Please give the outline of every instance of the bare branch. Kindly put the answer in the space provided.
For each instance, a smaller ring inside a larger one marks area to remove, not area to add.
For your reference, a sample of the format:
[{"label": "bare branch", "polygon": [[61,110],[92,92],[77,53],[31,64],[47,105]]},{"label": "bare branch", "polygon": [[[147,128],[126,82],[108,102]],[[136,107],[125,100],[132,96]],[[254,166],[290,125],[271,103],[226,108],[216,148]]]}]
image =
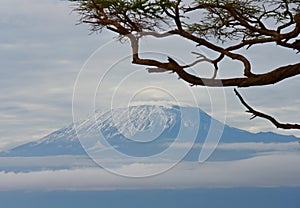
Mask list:
[{"label": "bare branch", "polygon": [[198,55],[197,60],[196,60],[190,64],[189,64],[182,66],[182,68],[186,68],[191,67],[201,62],[207,62],[212,63],[212,60],[209,59],[204,55],[197,52],[192,52],[192,54],[194,54]]},{"label": "bare branch", "polygon": [[158,68],[147,68],[145,69],[149,72],[147,73],[161,73],[169,71],[167,69],[156,67]]},{"label": "bare branch", "polygon": [[278,128],[287,129],[300,129],[300,124],[281,123],[280,123],[273,117],[264,113],[258,111],[254,109],[249,105],[248,105],[236,89],[234,89],[235,94],[236,94],[240,101],[247,109],[247,111],[245,112],[252,114],[252,117],[249,119],[255,119],[253,118],[258,117],[263,118],[268,120],[274,125]]},{"label": "bare branch", "polygon": [[237,78],[219,79],[198,77],[188,73],[184,70],[183,66],[181,66],[174,60],[169,58],[169,62],[165,63],[154,60],[148,59],[140,59],[136,53],[132,63],[142,65],[150,66],[154,66],[165,69],[164,71],[169,71],[174,72],[182,79],[194,86],[195,85],[214,87],[226,87],[233,86],[240,87],[261,86],[274,84],[286,79],[300,74],[300,63],[284,66],[273,70],[267,73],[257,75],[253,77],[243,77]]},{"label": "bare branch", "polygon": [[191,40],[199,44],[199,45],[203,45],[208,48],[212,50],[220,53],[229,57],[234,60],[238,60],[242,62],[244,66],[244,75],[248,77],[252,77],[255,76],[251,71],[251,65],[249,60],[244,56],[240,54],[234,53],[230,51],[211,43],[206,40],[202,38],[197,37],[185,31],[178,31],[178,34],[185,38],[189,40]]}]

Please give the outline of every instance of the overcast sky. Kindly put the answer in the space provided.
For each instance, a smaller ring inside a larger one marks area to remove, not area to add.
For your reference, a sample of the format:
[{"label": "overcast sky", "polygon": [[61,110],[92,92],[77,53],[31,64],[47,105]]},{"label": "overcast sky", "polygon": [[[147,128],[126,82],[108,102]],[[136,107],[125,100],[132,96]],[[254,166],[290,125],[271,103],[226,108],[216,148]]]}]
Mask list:
[{"label": "overcast sky", "polygon": [[[59,0],[2,0],[0,10],[0,98],[1,102],[0,111],[0,150],[28,141],[38,139],[59,128],[66,126],[72,122],[72,98],[74,85],[80,71],[79,84],[75,92],[77,105],[91,106],[91,95],[96,95],[97,107],[102,108],[109,106],[112,100],[116,103],[128,103],[128,95],[132,101],[175,101],[179,100],[184,103],[188,103],[196,97],[199,107],[221,119],[226,115],[226,121],[229,125],[255,132],[260,131],[273,131],[300,136],[299,131],[283,131],[277,130],[267,121],[259,119],[249,121],[249,116],[244,111],[244,107],[240,105],[231,88],[225,90],[219,89],[193,88],[190,95],[186,96],[187,85],[180,81],[173,75],[166,74],[160,75],[147,74],[143,67],[130,65],[130,51],[127,43],[122,45],[114,40],[112,33],[93,34],[89,35],[88,26],[84,25],[76,25],[78,17],[75,13],[71,13],[71,3]],[[240,91],[248,102],[257,108],[273,115],[283,122],[300,122],[299,115],[299,107],[300,101],[298,89],[300,76],[269,87],[257,87],[250,89],[241,89]],[[279,53],[271,45],[262,49],[254,47],[249,52],[249,56],[254,58],[254,66],[255,72],[262,72],[269,68],[277,67],[281,64],[295,63],[300,56],[285,50]],[[145,55],[154,56],[162,59],[166,57],[166,50],[170,49],[169,55],[178,59],[186,61],[185,57],[190,57],[190,50],[200,51],[187,42],[175,42],[172,38],[155,44],[152,40],[145,40],[143,48]],[[231,65],[225,62],[224,67],[239,72],[237,65]],[[178,89],[175,97],[170,94],[168,89]],[[221,96],[225,93],[226,100]],[[111,96],[113,91],[117,96]],[[114,85],[120,83],[119,87]],[[221,75],[225,73],[221,71]]]}]

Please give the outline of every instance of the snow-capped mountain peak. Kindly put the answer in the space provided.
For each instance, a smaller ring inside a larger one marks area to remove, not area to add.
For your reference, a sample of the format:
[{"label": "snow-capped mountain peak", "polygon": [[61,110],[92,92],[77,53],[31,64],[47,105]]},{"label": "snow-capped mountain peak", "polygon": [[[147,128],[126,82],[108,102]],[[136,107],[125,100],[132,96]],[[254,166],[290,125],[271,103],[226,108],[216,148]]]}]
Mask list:
[{"label": "snow-capped mountain peak", "polygon": [[[118,148],[121,151],[135,155],[147,156],[164,150],[170,143],[174,142],[176,138],[181,137],[183,141],[190,139],[189,137],[195,137],[195,143],[199,144],[203,144],[210,129],[211,121],[215,120],[198,108],[185,106],[143,105],[137,105],[126,108],[121,108],[110,110],[104,113],[96,113],[90,117],[84,120],[53,132],[38,141],[30,142],[12,149],[7,153],[0,153],[3,156],[23,156],[46,155],[70,155],[87,154],[82,147],[82,141],[78,140],[78,136],[80,137],[95,138],[94,145],[99,144],[97,137],[101,135],[113,146]],[[242,130],[230,127],[225,125],[221,136],[220,141],[224,143],[237,142],[278,142],[295,141],[298,139],[293,136],[285,136],[272,133],[259,133],[255,134]]]}]

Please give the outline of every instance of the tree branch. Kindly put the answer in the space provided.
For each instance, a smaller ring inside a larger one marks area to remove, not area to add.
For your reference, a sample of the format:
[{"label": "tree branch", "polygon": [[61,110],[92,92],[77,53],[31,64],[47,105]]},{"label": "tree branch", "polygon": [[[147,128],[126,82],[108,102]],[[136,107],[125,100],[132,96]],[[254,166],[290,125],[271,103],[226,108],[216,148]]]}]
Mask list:
[{"label": "tree branch", "polygon": [[166,69],[159,72],[170,71],[176,73],[179,77],[194,86],[195,85],[214,87],[226,87],[233,86],[240,87],[261,86],[274,84],[286,79],[290,77],[293,77],[300,74],[300,63],[284,66],[273,70],[267,73],[257,75],[253,77],[243,77],[223,79],[219,79],[198,77],[188,73],[184,70],[183,66],[180,66],[177,62],[173,61],[165,63],[154,60],[148,59],[139,59],[138,54],[134,54],[134,58],[132,63],[141,65],[150,66],[154,66],[159,68]]},{"label": "tree branch", "polygon": [[242,55],[240,54],[233,53],[228,50],[211,43],[204,39],[199,37],[197,37],[183,30],[179,31],[178,30],[178,34],[183,37],[187,39],[195,42],[199,44],[199,45],[203,45],[208,48],[216,52],[218,52],[229,57],[234,60],[238,60],[242,62],[244,66],[244,75],[248,77],[252,77],[256,76],[251,72],[251,65],[248,59]]},{"label": "tree branch", "polygon": [[274,125],[278,128],[285,129],[300,129],[300,124],[281,123],[280,123],[273,117],[264,113],[258,111],[254,109],[249,105],[248,105],[236,89],[234,89],[235,94],[236,94],[240,101],[247,109],[247,111],[245,112],[252,114],[252,117],[249,119],[255,119],[253,118],[258,117],[263,118],[268,120]]}]

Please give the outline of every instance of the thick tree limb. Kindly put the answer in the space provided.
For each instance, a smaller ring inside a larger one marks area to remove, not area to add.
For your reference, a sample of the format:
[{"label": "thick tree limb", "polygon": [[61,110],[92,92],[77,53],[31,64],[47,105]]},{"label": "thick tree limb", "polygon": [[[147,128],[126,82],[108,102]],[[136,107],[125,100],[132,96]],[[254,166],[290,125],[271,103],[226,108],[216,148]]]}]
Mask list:
[{"label": "thick tree limb", "polygon": [[136,53],[133,63],[141,65],[152,66],[157,66],[155,67],[167,69],[160,72],[169,71],[174,72],[182,79],[192,85],[196,85],[214,87],[226,87],[233,86],[240,87],[261,86],[274,84],[286,79],[300,74],[300,63],[284,66],[273,70],[267,73],[261,74],[251,77],[245,77],[224,79],[204,78],[195,76],[186,72],[182,66],[175,62],[164,63],[149,59],[140,59]]},{"label": "thick tree limb", "polygon": [[278,128],[287,129],[300,129],[300,124],[281,123],[280,123],[273,117],[264,113],[258,111],[254,109],[249,105],[248,105],[236,89],[234,89],[235,94],[236,94],[240,101],[247,109],[247,111],[245,112],[253,114],[251,118],[249,119],[254,119],[255,117],[259,117],[268,120]]}]

